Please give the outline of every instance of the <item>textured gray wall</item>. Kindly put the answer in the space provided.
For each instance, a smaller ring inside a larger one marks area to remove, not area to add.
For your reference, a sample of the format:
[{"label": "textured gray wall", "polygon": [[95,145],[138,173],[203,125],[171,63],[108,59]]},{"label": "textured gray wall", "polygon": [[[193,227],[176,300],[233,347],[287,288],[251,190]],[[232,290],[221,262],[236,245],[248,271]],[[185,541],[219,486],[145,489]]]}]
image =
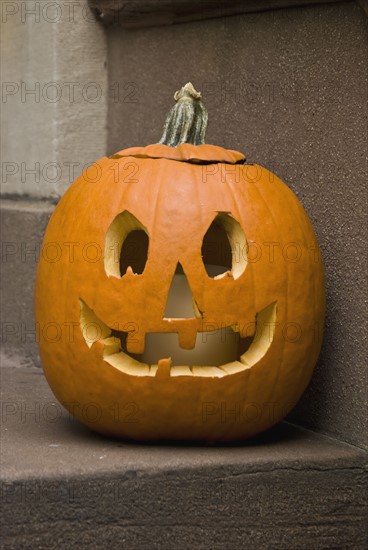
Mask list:
[{"label": "textured gray wall", "polygon": [[1,223],[1,238],[0,287],[1,309],[0,313],[2,353],[0,357],[0,366],[12,364],[39,362],[37,345],[38,333],[34,318],[34,283],[38,259],[41,253],[43,236],[54,206],[45,201],[25,201],[3,200],[0,219]]},{"label": "textured gray wall", "polygon": [[207,142],[246,152],[249,161],[254,161],[273,170],[296,192],[313,222],[322,249],[327,279],[327,317],[325,339],[322,354],[310,387],[291,417],[293,421],[359,445],[366,443],[366,373],[365,291],[364,278],[366,257],[365,248],[364,190],[367,146],[366,121],[367,66],[366,17],[355,2],[272,11],[158,28],[127,31],[112,27],[108,29],[108,55],[110,66],[110,89],[119,89],[121,95],[110,100],[108,123],[108,151],[112,153],[125,147],[158,141],[166,113],[172,103],[172,95],[184,82],[191,81],[203,94],[210,118]]},{"label": "textured gray wall", "polygon": [[15,0],[1,3],[1,51],[2,105],[1,140],[2,174],[1,193],[11,197],[28,196],[36,198],[59,198],[83,168],[105,153],[106,145],[107,81],[106,38],[104,31],[95,20],[86,2],[29,2],[22,0]]}]

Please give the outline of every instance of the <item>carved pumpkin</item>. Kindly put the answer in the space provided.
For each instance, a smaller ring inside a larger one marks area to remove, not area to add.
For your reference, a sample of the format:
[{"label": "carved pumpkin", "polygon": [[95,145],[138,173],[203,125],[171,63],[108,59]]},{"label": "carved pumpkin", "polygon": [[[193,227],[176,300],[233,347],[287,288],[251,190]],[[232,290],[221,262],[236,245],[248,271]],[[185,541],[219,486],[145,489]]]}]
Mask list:
[{"label": "carved pumpkin", "polygon": [[[297,402],[309,381],[320,350],[324,308],[323,272],[316,239],[307,215],[290,188],[263,167],[246,164],[243,154],[203,143],[208,116],[199,95],[190,83],[175,94],[176,104],[169,114],[161,143],[127,149],[99,161],[76,180],[58,204],[47,228],[36,283],[36,318],[40,332],[40,351],[46,377],[57,398],[80,421],[101,433],[142,440],[172,439],[224,441],[245,438],[265,430],[283,418]],[[190,314],[178,316],[167,314],[167,302],[175,276],[188,284],[194,308]],[[198,364],[191,354],[196,343],[203,346],[203,362]],[[220,347],[234,341],[238,347],[224,359]],[[156,351],[149,350],[150,341],[157,333],[163,338]],[[211,354],[213,334],[221,334],[216,353]],[[165,347],[165,337],[171,338],[170,354]]]}]

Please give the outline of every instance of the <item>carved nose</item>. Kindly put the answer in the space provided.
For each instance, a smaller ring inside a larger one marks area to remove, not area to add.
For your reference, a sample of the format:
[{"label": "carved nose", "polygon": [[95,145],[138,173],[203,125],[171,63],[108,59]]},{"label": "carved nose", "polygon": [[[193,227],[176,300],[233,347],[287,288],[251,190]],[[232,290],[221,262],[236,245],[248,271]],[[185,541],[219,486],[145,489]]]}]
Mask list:
[{"label": "carved nose", "polygon": [[194,299],[186,276],[180,263],[178,262],[174,276],[172,280],[165,309],[164,319],[168,319],[169,318],[184,319],[192,318],[197,316],[194,307]]}]

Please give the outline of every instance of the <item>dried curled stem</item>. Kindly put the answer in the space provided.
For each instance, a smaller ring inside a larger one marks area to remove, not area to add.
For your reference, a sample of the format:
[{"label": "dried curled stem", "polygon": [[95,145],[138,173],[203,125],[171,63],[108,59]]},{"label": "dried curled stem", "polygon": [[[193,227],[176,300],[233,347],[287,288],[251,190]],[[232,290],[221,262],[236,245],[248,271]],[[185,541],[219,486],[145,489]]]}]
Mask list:
[{"label": "dried curled stem", "polygon": [[201,101],[201,93],[196,91],[191,83],[188,83],[174,94],[174,98],[176,102],[168,114],[165,122],[163,134],[159,142],[168,146],[175,147],[180,144],[187,143],[195,145],[200,145],[205,143],[205,136],[207,128],[208,118],[207,110]]}]

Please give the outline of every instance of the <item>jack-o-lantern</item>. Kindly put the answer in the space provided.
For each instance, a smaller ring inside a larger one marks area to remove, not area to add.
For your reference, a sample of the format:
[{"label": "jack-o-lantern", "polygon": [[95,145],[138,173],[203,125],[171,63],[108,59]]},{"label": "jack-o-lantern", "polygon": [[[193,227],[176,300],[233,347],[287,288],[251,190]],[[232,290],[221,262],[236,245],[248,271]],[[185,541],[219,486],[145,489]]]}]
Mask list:
[{"label": "jack-o-lantern", "polygon": [[160,143],[127,149],[95,163],[80,176],[61,199],[48,225],[38,268],[36,288],[36,319],[39,328],[41,357],[48,382],[60,402],[80,421],[101,433],[141,440],[172,439],[222,441],[245,438],[271,427],[291,410],[308,384],[320,350],[324,310],[323,271],[315,235],[306,214],[292,191],[279,179],[261,166],[246,164],[244,154],[203,143],[208,118],[200,96],[189,83],[175,94],[176,104],[169,113]]}]

